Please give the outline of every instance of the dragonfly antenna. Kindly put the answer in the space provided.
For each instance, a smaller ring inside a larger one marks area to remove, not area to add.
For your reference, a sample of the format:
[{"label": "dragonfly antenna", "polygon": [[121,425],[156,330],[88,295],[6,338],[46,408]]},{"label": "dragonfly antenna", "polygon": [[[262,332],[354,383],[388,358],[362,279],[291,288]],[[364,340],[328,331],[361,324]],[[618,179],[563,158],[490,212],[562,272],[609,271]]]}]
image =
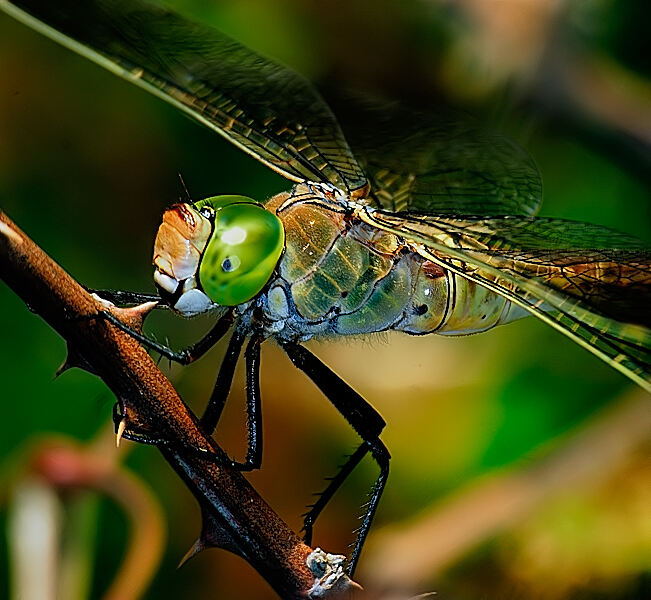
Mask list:
[{"label": "dragonfly antenna", "polygon": [[188,202],[190,203],[192,202],[192,198],[191,197],[182,175],[179,171],[178,176]]}]

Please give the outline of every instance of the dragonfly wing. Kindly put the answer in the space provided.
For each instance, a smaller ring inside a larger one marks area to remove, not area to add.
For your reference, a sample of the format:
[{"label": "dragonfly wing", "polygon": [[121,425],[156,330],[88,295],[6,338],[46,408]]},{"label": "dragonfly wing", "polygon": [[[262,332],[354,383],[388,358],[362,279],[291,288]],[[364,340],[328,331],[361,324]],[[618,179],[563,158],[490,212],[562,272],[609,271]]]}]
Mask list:
[{"label": "dragonfly wing", "polygon": [[358,95],[325,92],[325,97],[336,113],[354,153],[363,165],[371,182],[372,197],[376,206],[394,212],[466,215],[534,215],[541,203],[542,187],[539,173],[531,157],[513,141],[501,135],[490,132],[467,115],[441,108],[427,112],[410,110],[395,103],[373,101]]},{"label": "dragonfly wing", "polygon": [[241,148],[290,180],[329,183],[354,196],[357,189],[361,195],[367,186],[366,176],[352,154],[331,110],[310,83],[296,72],[262,57],[216,30],[187,20],[171,11],[143,0],[58,0],[50,2],[39,0],[0,0],[0,8],[51,38],[178,107],[198,121],[221,134]]},{"label": "dragonfly wing", "polygon": [[651,252],[638,240],[603,227],[557,219],[512,216],[492,218],[451,218],[392,214],[384,211],[365,209],[359,213],[362,219],[373,226],[390,231],[411,242],[415,250],[424,257],[511,300],[591,351],[651,392]]}]

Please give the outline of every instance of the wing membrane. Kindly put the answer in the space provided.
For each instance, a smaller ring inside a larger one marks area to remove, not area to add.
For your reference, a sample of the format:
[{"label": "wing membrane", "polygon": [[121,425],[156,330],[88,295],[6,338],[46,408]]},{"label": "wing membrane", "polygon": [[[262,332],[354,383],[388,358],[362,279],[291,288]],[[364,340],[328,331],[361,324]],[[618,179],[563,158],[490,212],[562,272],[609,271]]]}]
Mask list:
[{"label": "wing membrane", "polygon": [[198,121],[221,134],[240,147],[291,180],[330,183],[350,194],[367,186],[365,175],[353,156],[330,109],[309,82],[296,73],[260,56],[216,30],[191,22],[172,12],[143,0],[59,0],[48,2],[40,0],[0,0],[0,8],[44,34],[180,108]]},{"label": "wing membrane", "polygon": [[340,122],[353,151],[364,167],[371,182],[372,197],[378,207],[394,212],[460,215],[534,215],[541,203],[542,187],[540,176],[531,157],[512,140],[489,131],[468,116],[442,107],[425,111],[409,110],[395,103],[375,101],[353,93],[323,92]]},{"label": "wing membrane", "polygon": [[562,220],[529,217],[465,218],[401,215],[365,209],[359,215],[367,223],[392,232],[412,242],[415,250],[428,259],[513,301],[590,350],[646,389],[651,390],[651,252],[636,239],[602,227]]}]

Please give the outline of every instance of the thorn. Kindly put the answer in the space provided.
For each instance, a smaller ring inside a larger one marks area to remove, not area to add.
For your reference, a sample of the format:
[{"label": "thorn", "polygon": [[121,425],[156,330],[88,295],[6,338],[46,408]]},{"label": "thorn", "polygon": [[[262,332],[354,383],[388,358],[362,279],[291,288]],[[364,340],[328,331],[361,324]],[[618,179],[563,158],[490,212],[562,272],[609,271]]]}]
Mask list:
[{"label": "thorn", "polygon": [[181,559],[177,566],[177,569],[182,567],[186,562],[205,549],[207,547],[200,537],[195,542]]},{"label": "thorn", "polygon": [[131,328],[142,334],[143,332],[143,326],[145,319],[158,304],[158,301],[149,301],[135,306],[123,308],[117,308],[113,310],[113,314],[115,315],[119,314],[120,319]]},{"label": "thorn", "polygon": [[149,301],[136,306],[134,306],[129,309],[132,314],[141,316],[143,318],[159,305],[159,301]]},{"label": "thorn", "polygon": [[116,434],[116,447],[119,448],[120,446],[120,442],[124,433],[126,429],[126,417],[124,417],[119,422]]},{"label": "thorn", "polygon": [[73,368],[78,368],[86,371],[92,374],[96,374],[95,370],[91,366],[82,355],[81,355],[72,347],[68,343],[67,348],[67,355],[64,361],[55,373],[55,377],[58,377],[67,371]]},{"label": "thorn", "polygon": [[158,306],[158,302],[153,300],[150,302],[144,302],[135,306],[123,309],[124,310],[128,311],[129,321],[134,324],[131,326],[142,334],[142,328],[148,315]]}]

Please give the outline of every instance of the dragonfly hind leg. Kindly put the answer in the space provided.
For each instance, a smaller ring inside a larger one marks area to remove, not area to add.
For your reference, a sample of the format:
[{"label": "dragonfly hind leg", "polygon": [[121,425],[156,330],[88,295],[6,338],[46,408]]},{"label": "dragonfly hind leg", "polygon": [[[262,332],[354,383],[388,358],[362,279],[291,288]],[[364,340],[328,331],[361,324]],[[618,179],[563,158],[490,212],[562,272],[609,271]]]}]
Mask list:
[{"label": "dragonfly hind leg", "polygon": [[370,452],[380,469],[380,473],[372,489],[361,524],[357,531],[357,536],[347,569],[348,576],[353,575],[387,480],[389,471],[390,454],[379,436],[386,423],[377,411],[352,388],[315,356],[302,346],[292,343],[280,343],[294,365],[307,375],[345,418],[362,439],[362,443],[346,462],[305,516],[304,522],[305,538],[311,542],[312,528],[317,517],[332,497],[363,458]]}]

